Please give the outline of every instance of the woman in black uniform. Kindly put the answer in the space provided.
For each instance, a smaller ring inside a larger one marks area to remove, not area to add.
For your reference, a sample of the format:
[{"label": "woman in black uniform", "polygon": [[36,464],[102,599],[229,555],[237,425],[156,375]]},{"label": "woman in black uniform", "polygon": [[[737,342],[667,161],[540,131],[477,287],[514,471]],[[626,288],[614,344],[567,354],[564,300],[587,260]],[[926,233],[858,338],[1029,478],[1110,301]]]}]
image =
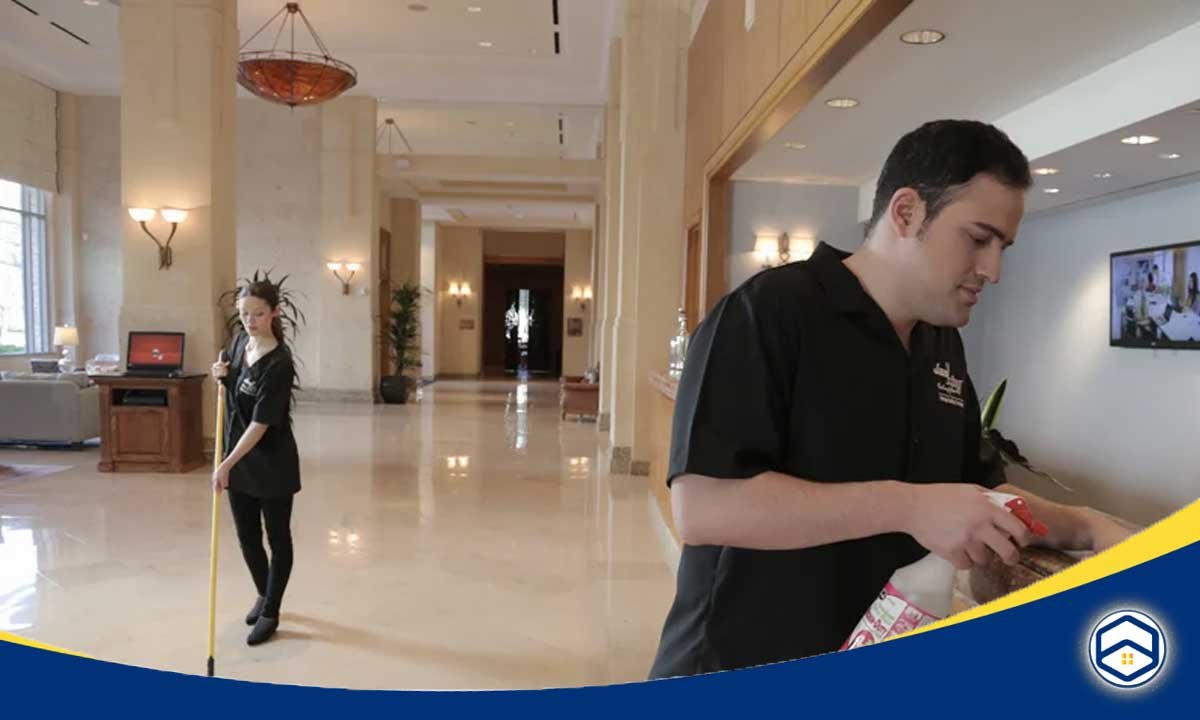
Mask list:
[{"label": "woman in black uniform", "polygon": [[[278,627],[281,604],[293,563],[293,547],[290,524],[294,496],[300,489],[298,450],[292,430],[290,412],[295,374],[291,352],[285,344],[279,309],[279,288],[268,280],[248,284],[238,294],[237,307],[244,331],[235,338],[229,355],[232,362],[214,363],[212,373],[222,384],[226,395],[225,434],[226,457],[212,475],[215,490],[227,489],[241,549],[257,590],[258,597],[245,620],[253,628],[246,642],[255,646],[269,639]],[[272,555],[269,561],[261,540],[264,523]]]}]

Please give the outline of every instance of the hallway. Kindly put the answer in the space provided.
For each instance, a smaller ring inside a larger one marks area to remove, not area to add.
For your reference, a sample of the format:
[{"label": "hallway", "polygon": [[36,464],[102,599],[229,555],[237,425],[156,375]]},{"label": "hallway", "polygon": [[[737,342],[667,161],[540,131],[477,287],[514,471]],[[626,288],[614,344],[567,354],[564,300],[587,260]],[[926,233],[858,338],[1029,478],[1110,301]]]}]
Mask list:
[{"label": "hallway", "polygon": [[[278,637],[260,648],[247,648],[242,617],[254,598],[226,506],[222,507],[217,630],[217,674],[235,679],[354,688],[527,688],[612,683],[645,678],[673,592],[674,574],[645,479],[599,473],[602,446],[594,424],[558,421],[556,383],[463,382],[428,385],[420,403],[403,406],[301,404],[295,413],[304,484],[293,520],[297,557]],[[107,660],[200,675],[204,672],[210,496],[207,471],[178,475],[99,474],[95,448],[77,452],[0,449],[0,464],[54,466],[51,473],[0,477],[0,629]]]}]

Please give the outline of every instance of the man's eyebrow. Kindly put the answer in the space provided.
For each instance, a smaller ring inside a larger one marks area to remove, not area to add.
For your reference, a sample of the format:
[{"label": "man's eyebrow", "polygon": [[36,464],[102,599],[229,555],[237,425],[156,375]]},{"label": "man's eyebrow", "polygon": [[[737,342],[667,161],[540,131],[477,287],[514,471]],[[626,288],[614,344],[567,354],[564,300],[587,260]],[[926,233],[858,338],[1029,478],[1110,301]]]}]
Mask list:
[{"label": "man's eyebrow", "polygon": [[1014,241],[1006,236],[1007,235],[996,227],[984,222],[978,221],[973,221],[973,224],[991,234],[995,237],[1001,240],[1006,247],[1012,245]]}]

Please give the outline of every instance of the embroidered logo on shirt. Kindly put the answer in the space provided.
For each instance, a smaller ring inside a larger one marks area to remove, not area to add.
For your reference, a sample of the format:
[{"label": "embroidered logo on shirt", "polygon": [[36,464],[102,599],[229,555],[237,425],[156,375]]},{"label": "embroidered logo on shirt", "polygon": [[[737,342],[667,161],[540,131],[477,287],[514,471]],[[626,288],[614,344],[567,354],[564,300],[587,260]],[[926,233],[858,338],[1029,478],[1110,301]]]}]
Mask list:
[{"label": "embroidered logo on shirt", "polygon": [[942,379],[937,385],[939,400],[946,404],[960,408],[964,408],[964,400],[962,394],[964,380],[952,375],[949,362],[935,364],[933,374],[937,377]]}]

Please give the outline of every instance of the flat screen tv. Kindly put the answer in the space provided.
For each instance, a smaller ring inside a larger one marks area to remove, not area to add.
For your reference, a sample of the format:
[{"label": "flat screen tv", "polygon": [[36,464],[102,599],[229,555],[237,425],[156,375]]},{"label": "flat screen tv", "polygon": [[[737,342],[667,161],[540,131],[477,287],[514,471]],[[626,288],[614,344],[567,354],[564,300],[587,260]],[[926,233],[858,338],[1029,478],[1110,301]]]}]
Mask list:
[{"label": "flat screen tv", "polygon": [[1200,349],[1200,240],[1187,243],[1113,253],[1110,257],[1111,296],[1110,305],[1110,345],[1123,347],[1185,349]]}]

